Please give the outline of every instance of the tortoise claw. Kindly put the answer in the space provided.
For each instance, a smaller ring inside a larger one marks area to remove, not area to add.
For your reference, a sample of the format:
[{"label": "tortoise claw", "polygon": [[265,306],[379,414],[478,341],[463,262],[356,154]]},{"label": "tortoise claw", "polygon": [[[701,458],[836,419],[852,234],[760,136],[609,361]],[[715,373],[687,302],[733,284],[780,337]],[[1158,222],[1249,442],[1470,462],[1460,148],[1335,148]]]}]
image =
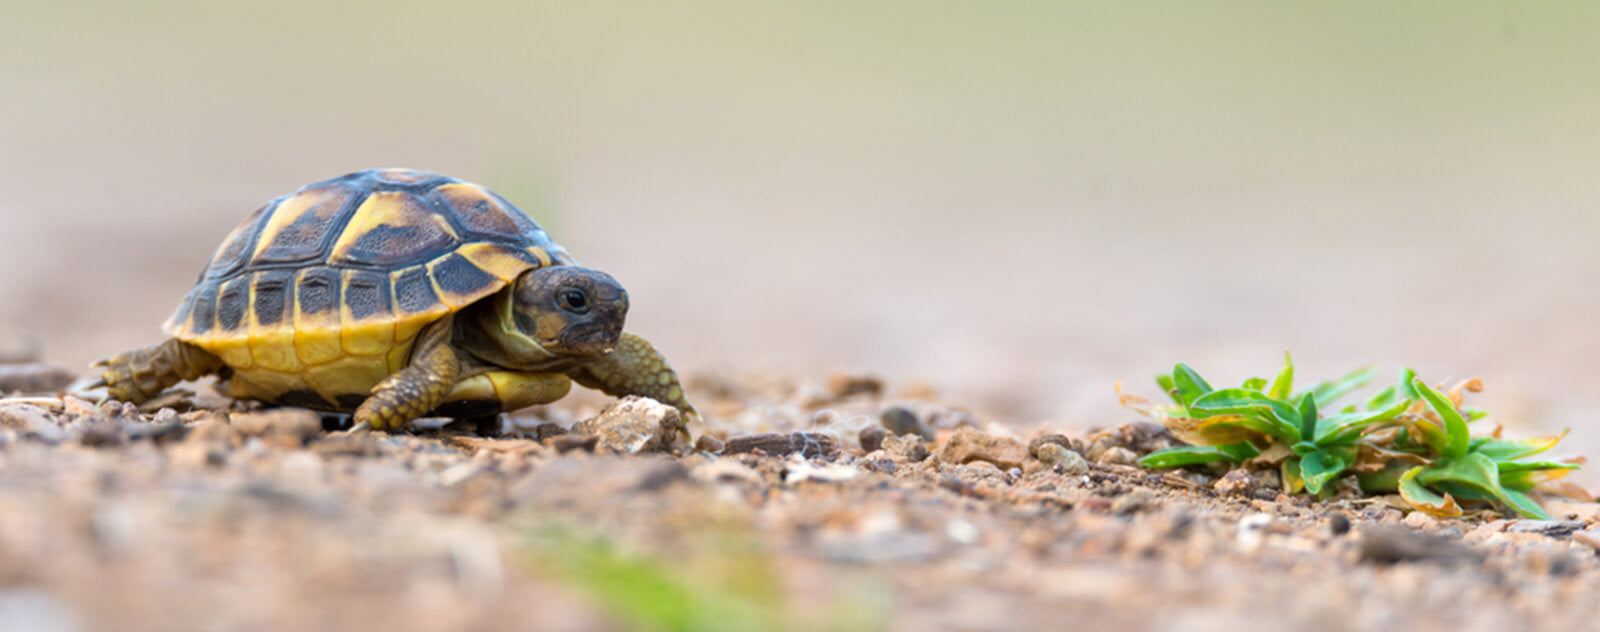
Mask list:
[{"label": "tortoise claw", "polygon": [[363,421],[356,424],[344,432],[346,434],[361,434],[370,431],[372,427],[371,423],[367,421]]}]

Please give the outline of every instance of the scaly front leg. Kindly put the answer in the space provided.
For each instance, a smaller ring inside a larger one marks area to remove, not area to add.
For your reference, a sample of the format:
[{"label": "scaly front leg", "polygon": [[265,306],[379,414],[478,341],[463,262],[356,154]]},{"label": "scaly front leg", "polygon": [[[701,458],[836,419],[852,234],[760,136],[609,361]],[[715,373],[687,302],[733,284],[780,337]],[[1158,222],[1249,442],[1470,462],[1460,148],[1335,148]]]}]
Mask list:
[{"label": "scaly front leg", "polygon": [[697,419],[700,415],[686,397],[678,376],[664,357],[645,339],[623,331],[620,342],[613,352],[595,359],[567,372],[572,379],[580,384],[614,396],[638,395],[648,397],[679,409],[684,414]]},{"label": "scaly front leg", "polygon": [[349,432],[359,432],[369,429],[388,430],[400,428],[437,407],[456,385],[460,371],[460,361],[450,342],[453,317],[448,317],[426,327],[420,334],[408,366],[385,379],[373,388],[371,394],[354,413],[354,426]]}]

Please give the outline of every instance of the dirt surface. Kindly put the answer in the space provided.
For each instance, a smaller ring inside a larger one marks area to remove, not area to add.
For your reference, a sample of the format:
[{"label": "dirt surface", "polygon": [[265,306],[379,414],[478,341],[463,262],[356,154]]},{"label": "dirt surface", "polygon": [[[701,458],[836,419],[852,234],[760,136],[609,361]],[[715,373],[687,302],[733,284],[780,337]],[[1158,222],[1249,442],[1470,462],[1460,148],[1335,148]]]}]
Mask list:
[{"label": "dirt surface", "polygon": [[415,433],[348,435],[323,429],[337,421],[298,409],[259,410],[209,395],[176,394],[150,406],[96,405],[72,396],[10,397],[0,406],[0,630],[382,629],[387,630],[796,629],[996,630],[1041,629],[1224,630],[1255,629],[1578,630],[1597,617],[1600,531],[1593,504],[1550,505],[1555,521],[1506,520],[1490,512],[1445,522],[1394,508],[1381,499],[1307,500],[1280,496],[1268,479],[1143,471],[1131,460],[1173,441],[1159,426],[1132,423],[1093,433],[1014,430],[947,403],[925,386],[888,387],[871,376],[838,375],[798,384],[746,376],[697,376],[689,388],[712,421],[694,426],[694,448],[677,431],[677,412],[646,400],[576,399],[502,418],[500,428],[426,425]]},{"label": "dirt surface", "polygon": [[[1592,625],[1597,581],[1589,507],[1568,507],[1582,524],[1541,525],[1484,516],[1438,523],[1372,502],[1279,500],[1267,480],[1154,476],[1125,464],[1163,438],[1124,427],[1113,384],[1149,394],[1151,375],[1186,361],[1218,383],[1239,383],[1293,351],[1306,379],[1409,364],[1434,383],[1481,377],[1488,390],[1474,401],[1522,437],[1572,430],[1560,452],[1600,455],[1594,400],[1600,266],[1599,127],[1600,5],[1471,2],[1451,4],[963,3],[556,3],[495,0],[449,7],[391,2],[107,3],[90,0],[7,6],[0,37],[0,382],[50,399],[0,405],[0,629],[605,629],[652,622],[678,628],[1108,629],[1573,629]],[[527,211],[582,262],[617,276],[633,298],[627,328],[652,340],[684,374],[709,420],[690,429],[703,449],[617,457],[602,447],[660,448],[665,414],[643,405],[600,422],[609,401],[585,393],[523,414],[487,443],[438,433],[337,437],[303,415],[236,409],[202,390],[197,410],[173,397],[174,413],[102,410],[55,394],[96,359],[153,342],[219,240],[254,208],[307,183],[375,166],[428,169],[486,185]],[[1419,541],[1370,528],[1397,524],[1444,538]],[[637,585],[660,586],[672,599],[642,598]]]}]

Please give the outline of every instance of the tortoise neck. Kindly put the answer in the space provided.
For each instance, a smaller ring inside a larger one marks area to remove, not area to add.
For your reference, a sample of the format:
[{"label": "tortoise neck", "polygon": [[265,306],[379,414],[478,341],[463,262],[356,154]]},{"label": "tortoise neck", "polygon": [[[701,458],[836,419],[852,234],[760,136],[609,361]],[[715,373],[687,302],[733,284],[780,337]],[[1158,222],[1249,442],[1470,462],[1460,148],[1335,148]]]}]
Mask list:
[{"label": "tortoise neck", "polygon": [[483,361],[507,368],[525,370],[548,370],[563,362],[563,358],[545,349],[518,327],[514,314],[513,284],[488,299],[468,308],[463,318],[457,318],[457,345]]}]

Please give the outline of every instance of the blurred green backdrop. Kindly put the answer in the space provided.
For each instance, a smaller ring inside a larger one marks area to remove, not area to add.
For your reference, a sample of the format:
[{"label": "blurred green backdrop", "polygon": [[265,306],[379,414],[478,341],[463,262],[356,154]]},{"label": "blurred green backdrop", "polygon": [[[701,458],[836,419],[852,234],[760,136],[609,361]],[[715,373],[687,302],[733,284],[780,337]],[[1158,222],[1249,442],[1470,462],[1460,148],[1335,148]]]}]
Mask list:
[{"label": "blurred green backdrop", "polygon": [[1182,358],[1224,381],[1270,370],[1292,348],[1307,376],[1336,374],[1363,362],[1415,364],[1429,380],[1479,376],[1490,388],[1480,401],[1513,422],[1578,427],[1572,446],[1592,454],[1600,443],[1591,428],[1600,254],[1592,247],[1600,165],[1600,5],[1473,2],[1360,3],[1196,2],[581,2],[378,3],[19,2],[0,11],[0,326],[39,337],[51,358],[75,364],[151,340],[221,236],[260,203],[312,181],[375,165],[436,170],[491,185],[540,218],[583,262],[613,272],[634,294],[630,326],[657,341],[686,372],[746,368],[806,377],[837,366],[932,382],[953,398],[1019,423],[1117,424],[1112,381],[1154,395],[1149,376]]}]

